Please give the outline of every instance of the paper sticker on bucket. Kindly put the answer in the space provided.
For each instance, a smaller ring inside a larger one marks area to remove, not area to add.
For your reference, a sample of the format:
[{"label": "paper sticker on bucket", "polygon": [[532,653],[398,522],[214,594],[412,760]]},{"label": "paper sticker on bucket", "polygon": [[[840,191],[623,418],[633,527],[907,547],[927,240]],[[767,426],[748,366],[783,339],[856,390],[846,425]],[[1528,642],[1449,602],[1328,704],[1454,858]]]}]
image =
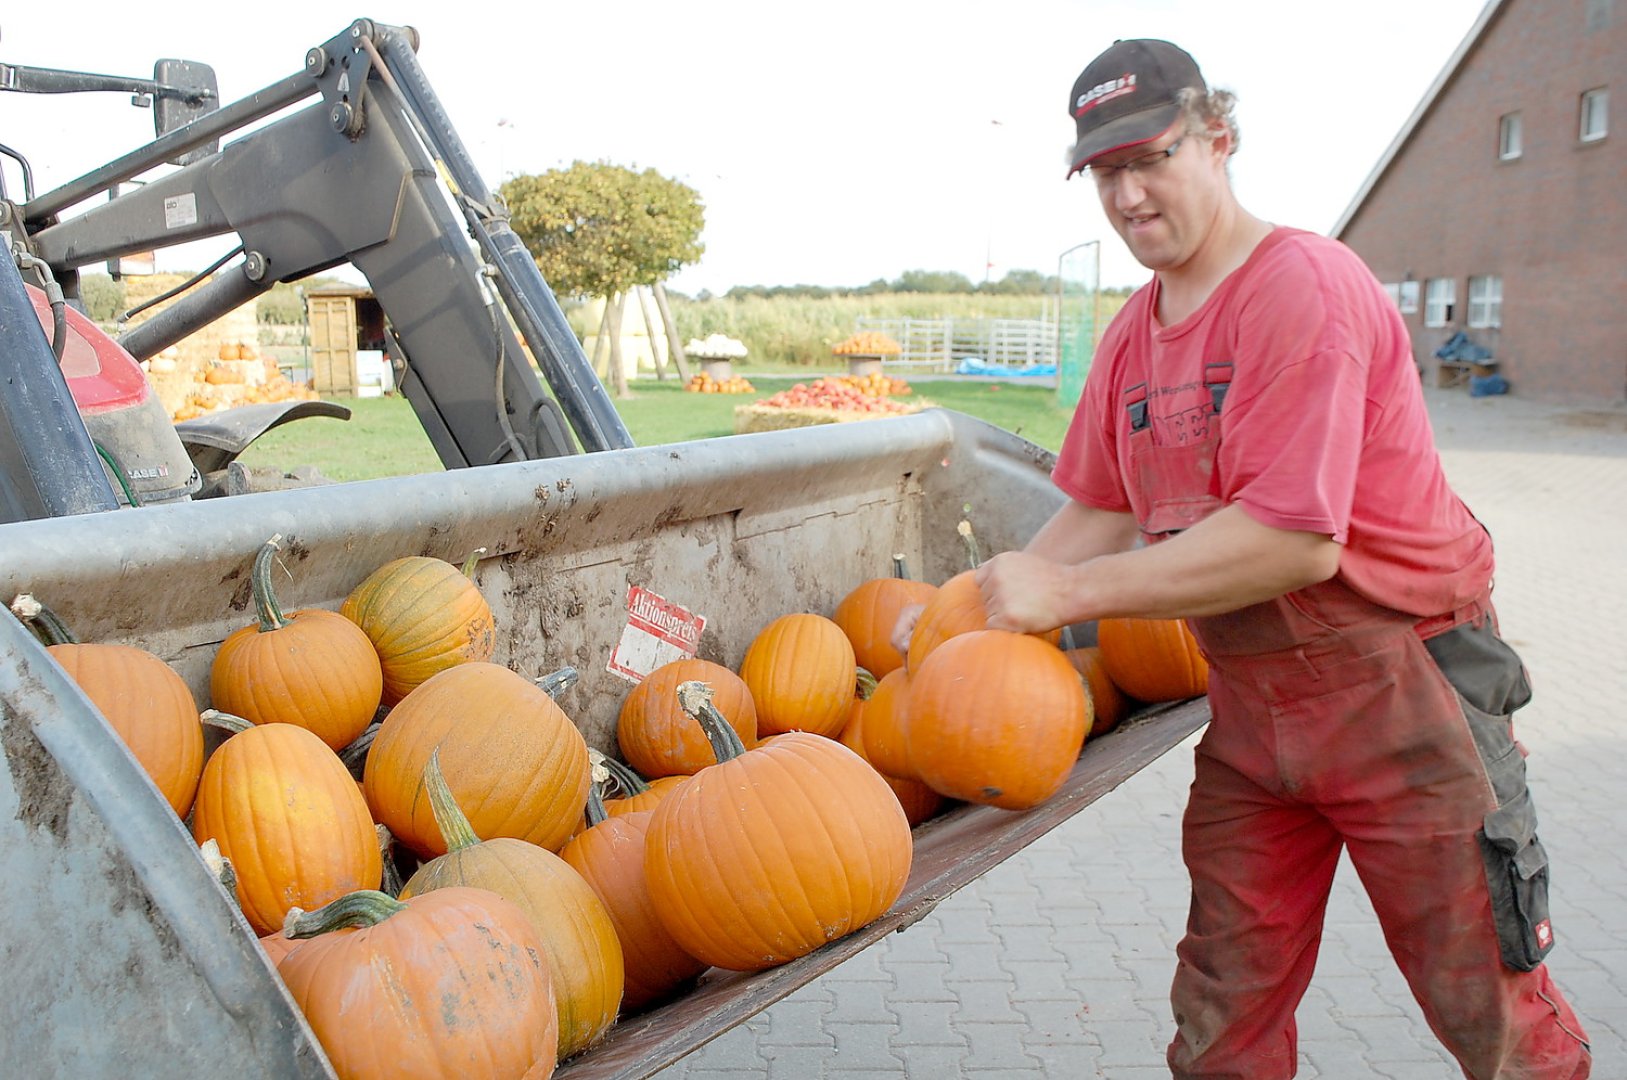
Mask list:
[{"label": "paper sticker on bucket", "polygon": [[639,682],[655,669],[673,660],[694,657],[706,622],[704,616],[693,613],[642,587],[630,586],[627,595],[628,623],[607,665],[607,670],[633,682]]}]

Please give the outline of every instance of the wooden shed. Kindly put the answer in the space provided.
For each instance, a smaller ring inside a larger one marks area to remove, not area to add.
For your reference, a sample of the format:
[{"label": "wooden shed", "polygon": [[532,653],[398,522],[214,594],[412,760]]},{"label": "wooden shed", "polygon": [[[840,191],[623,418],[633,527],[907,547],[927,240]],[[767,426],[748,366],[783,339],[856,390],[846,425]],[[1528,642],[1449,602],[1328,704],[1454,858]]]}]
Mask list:
[{"label": "wooden shed", "polygon": [[330,285],[306,290],[305,303],[310,332],[313,388],[324,396],[361,396],[357,354],[359,350],[384,350],[386,338],[384,313],[372,290],[364,286]]}]

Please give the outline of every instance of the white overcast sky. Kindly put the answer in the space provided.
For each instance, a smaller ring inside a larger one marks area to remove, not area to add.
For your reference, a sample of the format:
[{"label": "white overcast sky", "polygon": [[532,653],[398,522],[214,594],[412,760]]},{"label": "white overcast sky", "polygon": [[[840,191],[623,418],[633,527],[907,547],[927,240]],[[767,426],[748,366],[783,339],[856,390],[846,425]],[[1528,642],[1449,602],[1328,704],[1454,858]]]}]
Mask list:
[{"label": "white overcast sky", "polygon": [[[382,0],[353,8],[325,2],[162,4],[95,0],[71,4],[6,2],[0,9],[0,62],[149,77],[158,56],[212,63],[228,102],[301,70],[304,53],[363,16],[420,30],[420,61],[488,182],[590,159],[655,169],[697,188],[706,206],[705,256],[671,283],[687,293],[750,284],[858,285],[913,269],[959,271],[975,282],[1017,268],[1053,273],[1064,248],[1099,239],[1104,284],[1138,284],[1146,278],[1106,225],[1087,180],[1063,181],[1073,130],[1066,106],[1072,81],[1088,61],[1117,37],[1164,37],[1193,53],[1211,83],[1237,92],[1243,143],[1232,172],[1244,206],[1271,221],[1328,232],[1479,16],[1485,0],[1365,0],[1360,5],[1296,0],[1008,0],[1004,2],[835,0],[796,6],[719,0],[485,4],[429,0]],[[151,138],[150,115],[117,93],[60,97],[0,92],[0,141],[30,157],[40,191],[59,185]],[[160,255],[162,269],[197,269],[230,244]],[[15,164],[0,160],[12,197],[21,191]]]}]

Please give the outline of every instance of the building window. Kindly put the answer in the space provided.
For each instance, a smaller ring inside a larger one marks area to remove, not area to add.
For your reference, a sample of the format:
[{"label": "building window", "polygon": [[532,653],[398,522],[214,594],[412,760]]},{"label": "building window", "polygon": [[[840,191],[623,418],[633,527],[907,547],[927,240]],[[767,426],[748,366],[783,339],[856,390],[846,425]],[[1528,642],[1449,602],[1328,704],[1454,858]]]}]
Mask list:
[{"label": "building window", "polygon": [[1435,328],[1448,326],[1453,320],[1455,304],[1455,280],[1451,278],[1431,278],[1425,282],[1424,326]]},{"label": "building window", "polygon": [[1522,120],[1520,112],[1503,115],[1500,121],[1499,146],[1499,160],[1506,160],[1520,159],[1522,152]]},{"label": "building window", "polygon": [[1409,278],[1399,284],[1397,300],[1400,312],[1404,314],[1416,314],[1419,308],[1420,283]]},{"label": "building window", "polygon": [[1468,324],[1470,328],[1501,328],[1502,281],[1500,276],[1483,275],[1469,277]]},{"label": "building window", "polygon": [[1581,97],[1579,139],[1584,142],[1596,141],[1606,137],[1608,126],[1608,88],[1597,88],[1585,92]]}]

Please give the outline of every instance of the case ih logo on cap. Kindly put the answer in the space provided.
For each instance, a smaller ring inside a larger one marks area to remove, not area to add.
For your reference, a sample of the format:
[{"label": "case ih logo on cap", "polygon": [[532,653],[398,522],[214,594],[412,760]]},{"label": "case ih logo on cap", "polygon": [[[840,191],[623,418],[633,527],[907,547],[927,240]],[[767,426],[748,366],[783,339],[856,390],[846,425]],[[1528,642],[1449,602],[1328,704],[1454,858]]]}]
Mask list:
[{"label": "case ih logo on cap", "polygon": [[1136,88],[1136,75],[1131,73],[1099,84],[1080,95],[1076,102],[1075,117],[1080,116],[1097,106],[1111,100],[1134,92]]}]

